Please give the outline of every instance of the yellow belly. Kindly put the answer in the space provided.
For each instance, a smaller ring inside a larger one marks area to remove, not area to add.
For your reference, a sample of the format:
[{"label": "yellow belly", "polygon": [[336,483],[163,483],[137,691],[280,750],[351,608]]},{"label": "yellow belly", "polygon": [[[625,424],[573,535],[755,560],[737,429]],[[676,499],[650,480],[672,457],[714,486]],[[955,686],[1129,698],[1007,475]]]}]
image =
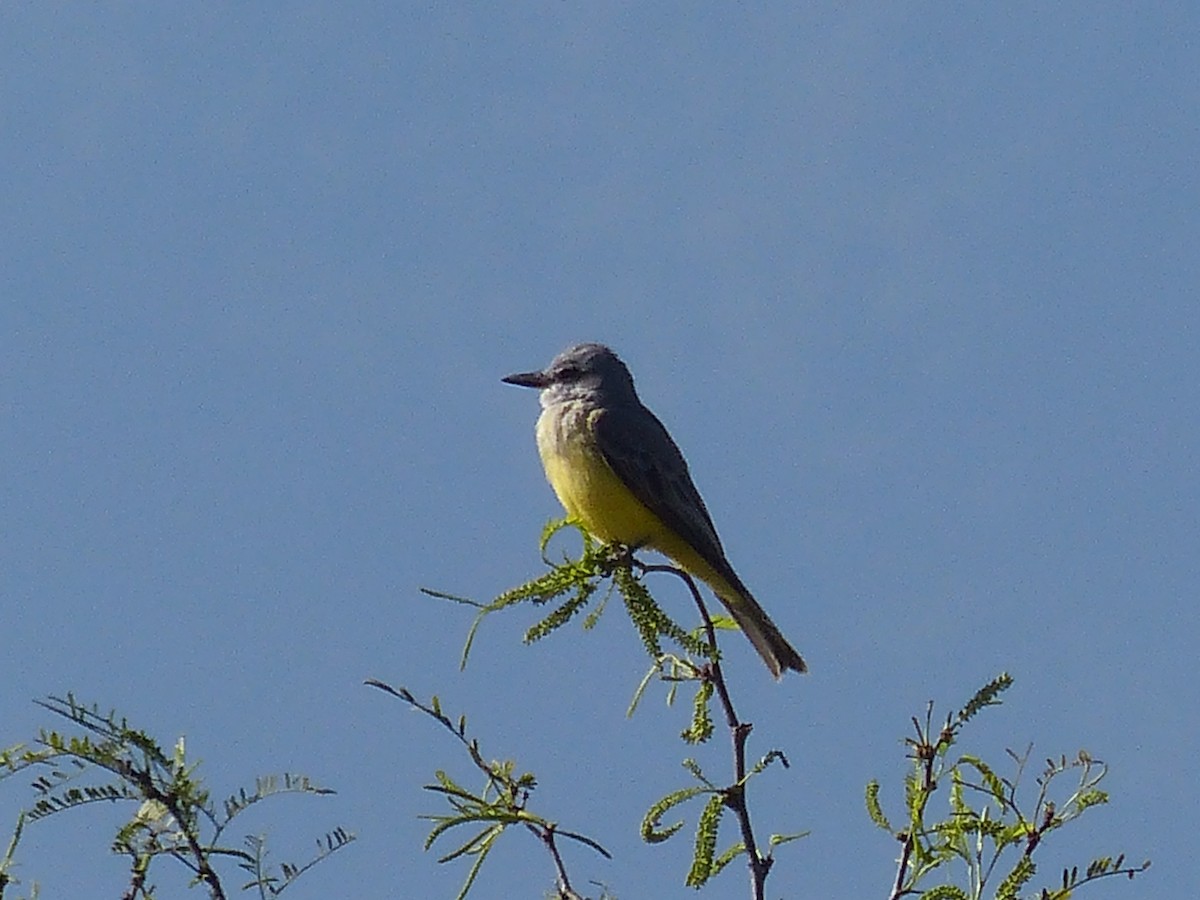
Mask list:
[{"label": "yellow belly", "polygon": [[715,569],[636,497],[614,472],[591,441],[585,414],[581,411],[576,413],[543,414],[537,426],[538,446],[547,479],[568,515],[580,521],[588,532],[603,542],[616,542],[637,547],[650,547],[669,557],[678,565],[709,584],[718,595],[729,598],[740,594]]},{"label": "yellow belly", "polygon": [[631,545],[645,544],[666,530],[661,521],[642,504],[615,474],[604,459],[592,448],[585,447],[583,441],[560,442],[550,453],[543,452],[542,459],[547,478],[561,503],[569,515],[578,519],[595,537],[606,542],[615,541]]}]

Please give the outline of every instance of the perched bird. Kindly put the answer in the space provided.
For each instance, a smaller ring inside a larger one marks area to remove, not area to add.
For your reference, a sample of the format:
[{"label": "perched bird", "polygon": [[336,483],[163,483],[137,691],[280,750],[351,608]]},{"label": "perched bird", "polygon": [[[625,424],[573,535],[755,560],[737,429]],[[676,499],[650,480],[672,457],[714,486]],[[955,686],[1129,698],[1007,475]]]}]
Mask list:
[{"label": "perched bird", "polygon": [[693,482],[681,452],[659,419],[639,401],[629,369],[608,347],[595,343],[582,343],[564,350],[543,370],[509,375],[503,382],[539,389],[542,411],[536,426],[537,444],[547,479],[567,512],[599,540],[656,549],[711,587],[777,679],[786,668],[803,673],[808,667],[744,585],[728,562],[706,506]]}]

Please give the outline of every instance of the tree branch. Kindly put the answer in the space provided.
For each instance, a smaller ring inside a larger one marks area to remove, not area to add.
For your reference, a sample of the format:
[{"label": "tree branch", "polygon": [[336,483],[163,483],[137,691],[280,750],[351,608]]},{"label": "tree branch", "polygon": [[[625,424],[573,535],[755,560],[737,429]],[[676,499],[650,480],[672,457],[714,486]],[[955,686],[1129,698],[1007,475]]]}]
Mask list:
[{"label": "tree branch", "polygon": [[686,582],[702,618],[708,642],[714,651],[713,657],[701,668],[701,676],[714,685],[731,734],[734,762],[734,784],[724,791],[724,802],[736,816],[749,862],[753,900],[764,900],[766,879],[773,864],[773,858],[770,854],[763,856],[758,851],[745,794],[747,772],[746,763],[746,742],[753,728],[753,724],[743,722],[738,718],[723,674],[717,649],[716,630],[696,583],[689,573],[674,566],[662,565],[649,565],[638,562],[638,566],[646,573],[655,572],[673,573]]}]

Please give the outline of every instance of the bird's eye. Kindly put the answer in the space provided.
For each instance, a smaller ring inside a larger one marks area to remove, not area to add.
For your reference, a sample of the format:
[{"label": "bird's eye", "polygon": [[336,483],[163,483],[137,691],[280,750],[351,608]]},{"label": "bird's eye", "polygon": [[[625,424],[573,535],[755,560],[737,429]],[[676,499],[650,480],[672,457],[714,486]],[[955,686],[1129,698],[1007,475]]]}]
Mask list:
[{"label": "bird's eye", "polygon": [[579,368],[573,364],[569,364],[560,368],[558,372],[558,376],[563,379],[569,380],[573,380],[579,377],[581,373]]}]

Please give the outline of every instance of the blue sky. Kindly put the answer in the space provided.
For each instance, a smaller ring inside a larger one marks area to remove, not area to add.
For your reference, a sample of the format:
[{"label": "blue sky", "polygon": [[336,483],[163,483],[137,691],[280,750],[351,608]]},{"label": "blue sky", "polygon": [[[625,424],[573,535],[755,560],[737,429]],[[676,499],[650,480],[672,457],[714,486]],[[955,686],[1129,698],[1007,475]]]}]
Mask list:
[{"label": "blue sky", "polygon": [[[466,673],[456,668],[468,615],[417,593],[423,584],[484,600],[538,572],[537,533],[558,509],[533,451],[534,395],[499,383],[582,338],[611,343],[686,453],[734,564],[813,669],[774,685],[743,641],[726,641],[741,713],[756,724],[751,751],[784,748],[794,767],[768,775],[750,797],[762,832],[814,830],[782,853],[769,896],[884,896],[896,850],[862,813],[862,787],[872,776],[899,785],[908,721],[931,697],[948,709],[1004,668],[1018,683],[963,746],[989,757],[1035,742],[1035,758],[1086,749],[1110,764],[1113,802],[1046,847],[1044,872],[1122,850],[1155,863],[1143,881],[1098,884],[1088,897],[1183,896],[1200,877],[1187,829],[1200,731],[1196,681],[1198,351],[1200,79],[1195,54],[1200,17],[1192,4],[740,5],[551,4],[122,4],[103,10],[11,3],[0,14],[0,275],[2,279],[0,497],[7,519],[0,563],[8,676],[0,687],[4,745],[53,723],[30,700],[66,691],[119,710],[169,743],[184,733],[218,796],[268,771],[300,770],[340,791],[334,798],[269,806],[246,829],[269,828],[281,858],[304,857],[309,837],[343,824],[362,839],[291,889],[296,896],[452,897],[462,876],[420,851],[434,768],[469,776],[465,760],[432,724],[361,684],[379,677],[466,713],[487,751],[538,773],[535,808],[614,850],[614,862],[569,853],[577,881],[602,880],[621,898],[682,896],[689,841],[644,848],[636,824],[654,798],[683,784],[682,710],[623,715],[645,665],[636,636],[614,607],[597,630],[521,646],[528,610],[485,625]],[[52,897],[113,895],[124,873],[107,851],[109,810],[88,810],[29,829],[18,874]],[[479,897],[540,896],[553,874],[536,842],[516,835],[497,850]],[[23,784],[4,782],[0,797],[7,819],[28,799]],[[744,876],[730,872],[708,894],[738,897]],[[683,617],[688,602],[666,581],[660,599]],[[723,773],[723,745],[701,759]]]}]

